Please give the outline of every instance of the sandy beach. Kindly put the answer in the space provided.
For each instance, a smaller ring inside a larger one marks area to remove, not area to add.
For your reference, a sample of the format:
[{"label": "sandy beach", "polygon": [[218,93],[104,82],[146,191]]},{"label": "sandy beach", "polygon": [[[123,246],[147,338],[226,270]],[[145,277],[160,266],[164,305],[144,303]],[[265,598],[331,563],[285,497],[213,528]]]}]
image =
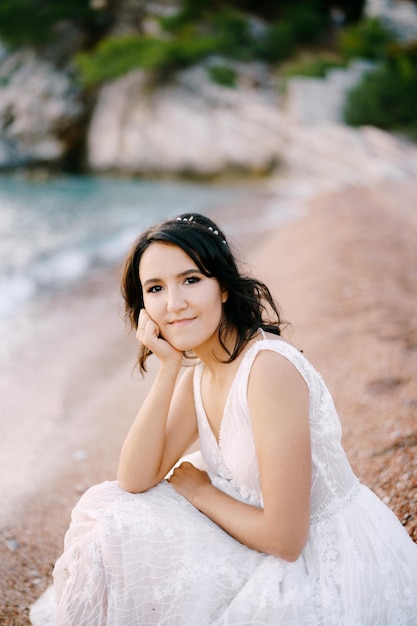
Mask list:
[{"label": "sandy beach", "polygon": [[[417,180],[367,189],[352,188],[314,197],[297,218],[269,229],[252,230],[249,214],[257,215],[256,202],[245,210],[245,228],[235,228],[235,243],[240,256],[246,259],[249,271],[268,283],[291,327],[287,336],[321,372],[333,394],[343,426],[345,448],[357,476],[392,508],[416,542],[417,537]],[[152,369],[143,381],[133,371],[136,347],[134,337],[128,334],[123,322],[118,287],[120,268],[98,272],[70,295],[62,294],[54,303],[57,319],[63,322],[53,334],[42,321],[42,304],[37,314],[38,325],[35,338],[28,324],[16,340],[16,350],[23,349],[10,374],[10,381],[22,386],[20,433],[22,448],[29,450],[16,467],[13,449],[1,465],[8,466],[10,484],[2,506],[0,537],[0,625],[28,626],[30,606],[50,584],[53,565],[62,550],[64,534],[69,522],[71,509],[84,490],[94,483],[115,477],[120,446],[152,379]],[[46,412],[59,416],[47,432],[36,432],[36,416]],[[228,232],[219,209],[215,217]],[[39,447],[26,445],[31,437],[39,441]],[[239,223],[238,207],[232,217]],[[40,370],[39,345],[44,366]]]}]

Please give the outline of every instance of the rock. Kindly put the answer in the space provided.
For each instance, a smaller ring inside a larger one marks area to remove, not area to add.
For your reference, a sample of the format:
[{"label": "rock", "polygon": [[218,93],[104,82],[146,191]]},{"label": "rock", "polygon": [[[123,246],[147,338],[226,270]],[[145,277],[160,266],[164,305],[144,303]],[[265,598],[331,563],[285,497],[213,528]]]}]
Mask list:
[{"label": "rock", "polygon": [[[370,187],[389,181],[394,182],[401,182],[417,176],[417,145],[373,127],[353,128],[341,124],[324,122],[320,124],[308,125],[296,124],[288,125],[288,140],[284,154],[284,163],[294,180],[304,180],[305,184],[310,186],[311,192],[331,191],[350,186]],[[272,189],[279,188],[282,183],[279,174],[276,178],[272,177],[269,184]]]},{"label": "rock", "polygon": [[82,449],[78,450],[75,450],[72,455],[73,460],[76,462],[80,462],[85,460],[88,459],[88,453],[84,450],[80,450]]},{"label": "rock", "polygon": [[196,175],[209,176],[231,171],[260,173],[268,170],[281,156],[286,120],[278,102],[278,96],[268,89],[247,85],[233,89],[219,86],[210,81],[206,67],[199,66],[180,73],[169,83],[150,90],[144,72],[135,71],[103,87],[99,95],[88,132],[88,165],[94,171],[119,171],[144,174],[168,174],[191,173]]},{"label": "rock", "polygon": [[32,50],[22,50],[9,54],[5,48],[0,48],[0,169],[43,163],[53,164],[60,161],[66,154],[68,147],[63,137],[68,129],[79,119],[83,112],[83,107],[67,73],[55,70],[51,64],[41,59]]},{"label": "rock", "polygon": [[406,42],[417,39],[417,8],[414,2],[407,0],[403,0],[400,2],[392,2],[392,0],[367,0],[364,9],[366,15],[370,17],[378,18],[393,32],[399,40]]},{"label": "rock", "polygon": [[5,542],[6,543],[6,547],[11,551],[15,551],[19,549],[19,543],[14,539],[10,539]]},{"label": "rock", "polygon": [[289,81],[286,101],[281,100],[260,67],[239,71],[240,80],[236,89],[221,87],[210,82],[204,65],[181,73],[168,84],[150,90],[144,73],[136,71],[103,87],[100,93],[88,133],[88,162],[91,170],[97,172],[119,172],[146,175],[166,175],[193,174],[199,176],[215,176],[224,172],[255,173],[269,173],[279,164],[270,186],[282,187],[283,172],[303,182],[313,190],[333,190],[345,186],[366,186],[379,184],[387,180],[400,182],[417,175],[417,147],[412,143],[373,127],[351,128],[341,122],[345,93],[373,66],[365,62],[355,62],[346,70],[331,71],[326,79],[295,78]]},{"label": "rock", "polygon": [[296,77],[289,80],[287,86],[286,111],[289,118],[293,123],[313,125],[325,122],[344,123],[344,110],[347,94],[363,77],[369,71],[375,68],[375,63],[363,60],[356,60],[346,68],[329,70],[324,78]]}]

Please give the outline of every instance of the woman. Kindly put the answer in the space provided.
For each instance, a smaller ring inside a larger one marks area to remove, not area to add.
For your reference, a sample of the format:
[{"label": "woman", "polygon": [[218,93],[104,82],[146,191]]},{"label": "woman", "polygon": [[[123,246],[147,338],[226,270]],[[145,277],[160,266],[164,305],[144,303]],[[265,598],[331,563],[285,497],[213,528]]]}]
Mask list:
[{"label": "woman", "polygon": [[[58,604],[56,623],[62,626],[211,625],[411,626],[417,623],[417,548],[393,513],[354,476],[340,443],[341,429],[334,405],[321,377],[298,350],[279,337],[283,322],[265,284],[241,275],[222,231],[206,217],[187,214],[148,229],[135,243],[125,265],[122,287],[128,317],[140,341],[139,367],[144,372],[147,358],[152,352],[160,362],[156,379],[127,436],[121,452],[117,482],[108,482],[89,489],[75,508],[64,551],[54,570]],[[183,456],[198,438],[201,452]]]}]

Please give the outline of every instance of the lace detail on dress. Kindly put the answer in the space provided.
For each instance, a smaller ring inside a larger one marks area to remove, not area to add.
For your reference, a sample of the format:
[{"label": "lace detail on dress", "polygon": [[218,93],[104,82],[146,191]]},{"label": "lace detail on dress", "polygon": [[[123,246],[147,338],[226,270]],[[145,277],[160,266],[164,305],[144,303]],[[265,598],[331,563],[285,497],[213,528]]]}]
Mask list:
[{"label": "lace detail on dress", "polygon": [[351,490],[338,500],[336,499],[330,501],[319,506],[311,516],[311,523],[315,523],[323,520],[330,516],[340,513],[353,502],[360,492],[360,484],[358,479],[356,483]]}]

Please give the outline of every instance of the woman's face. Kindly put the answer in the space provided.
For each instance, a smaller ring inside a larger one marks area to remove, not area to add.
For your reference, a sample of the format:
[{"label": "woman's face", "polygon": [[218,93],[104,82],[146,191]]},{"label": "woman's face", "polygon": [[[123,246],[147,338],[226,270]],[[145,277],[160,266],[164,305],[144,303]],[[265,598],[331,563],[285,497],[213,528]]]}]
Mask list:
[{"label": "woman's face", "polygon": [[158,326],[162,336],[177,349],[183,351],[192,350],[196,353],[217,341],[217,331],[222,318],[223,304],[227,299],[227,294],[221,290],[217,279],[205,276],[194,262],[182,249],[175,245],[155,242],[148,247],[143,254],[140,262],[139,275],[142,286],[145,309]]}]

